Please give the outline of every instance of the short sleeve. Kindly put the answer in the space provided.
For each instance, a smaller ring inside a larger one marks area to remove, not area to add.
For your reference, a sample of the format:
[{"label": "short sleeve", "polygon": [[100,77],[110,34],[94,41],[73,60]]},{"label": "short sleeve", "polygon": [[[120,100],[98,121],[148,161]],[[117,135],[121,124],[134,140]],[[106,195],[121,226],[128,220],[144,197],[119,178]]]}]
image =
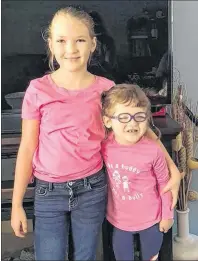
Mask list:
[{"label": "short sleeve", "polygon": [[38,94],[36,88],[35,89],[33,85],[30,81],[30,84],[25,93],[25,94],[22,105],[22,116],[21,114],[22,119],[27,119],[31,120],[35,119],[40,120],[41,116],[39,107],[37,103],[37,96]]},{"label": "short sleeve", "polygon": [[109,84],[107,86],[106,91],[110,90],[112,87],[116,85],[114,81],[109,81]]},{"label": "short sleeve", "polygon": [[101,93],[105,92],[112,88],[114,85],[115,87],[115,82],[106,78],[100,76],[98,77],[99,81],[99,85],[97,85],[97,89],[99,89]]}]

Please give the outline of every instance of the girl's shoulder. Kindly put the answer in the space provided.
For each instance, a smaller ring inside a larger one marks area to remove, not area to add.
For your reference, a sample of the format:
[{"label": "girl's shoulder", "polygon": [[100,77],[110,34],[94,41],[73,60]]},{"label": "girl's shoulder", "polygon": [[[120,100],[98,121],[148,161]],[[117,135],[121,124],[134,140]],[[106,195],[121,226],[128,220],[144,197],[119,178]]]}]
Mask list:
[{"label": "girl's shoulder", "polygon": [[165,157],[164,153],[162,149],[156,140],[153,140],[146,137],[145,136],[142,140],[142,146],[141,151],[142,151],[148,152],[149,150],[150,157],[151,155],[154,159],[158,159],[160,157]]},{"label": "girl's shoulder", "polygon": [[139,142],[139,146],[141,146],[147,149],[152,151],[156,151],[160,148],[157,142],[157,140],[153,140],[147,137],[143,136],[140,140]]},{"label": "girl's shoulder", "polygon": [[36,78],[30,81],[29,85],[28,86],[26,91],[29,92],[39,92],[44,89],[46,90],[49,89],[45,87],[48,86],[49,86],[49,78],[48,80],[49,75],[47,74],[41,77],[37,78]]},{"label": "girl's shoulder", "polygon": [[97,80],[96,82],[97,86],[98,87],[99,87],[102,92],[105,91],[109,90],[111,88],[115,85],[115,82],[111,80],[110,80],[107,78],[100,76],[96,76]]}]

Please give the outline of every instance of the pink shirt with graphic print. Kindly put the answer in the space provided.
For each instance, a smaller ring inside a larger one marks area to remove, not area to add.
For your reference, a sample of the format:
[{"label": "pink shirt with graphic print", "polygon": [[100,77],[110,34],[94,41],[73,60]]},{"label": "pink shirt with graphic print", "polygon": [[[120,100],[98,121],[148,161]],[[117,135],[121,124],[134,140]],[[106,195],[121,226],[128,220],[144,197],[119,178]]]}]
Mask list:
[{"label": "pink shirt with graphic print", "polygon": [[110,223],[121,230],[130,231],[139,231],[148,228],[157,223],[162,219],[169,219],[173,218],[173,210],[171,210],[171,206],[172,200],[170,191],[162,195],[161,193],[169,178],[168,170],[163,152],[155,142],[144,137],[137,143],[133,145],[120,145],[115,140],[112,133],[102,144],[102,154],[107,168],[109,184],[108,193],[107,218]]},{"label": "pink shirt with graphic print", "polygon": [[103,163],[101,155],[101,143],[104,138],[105,134],[102,122],[101,111],[101,103],[100,101],[102,92],[109,89],[114,86],[114,82],[102,77],[96,76],[95,82],[85,89],[75,90],[68,90],[58,87],[52,80],[50,75],[46,75],[42,77],[32,80],[25,94],[22,109],[22,119],[35,119],[40,121],[40,125],[39,144],[34,154],[33,161],[33,174],[38,178],[50,182],[63,182],[82,178],[94,174],[102,168]]}]

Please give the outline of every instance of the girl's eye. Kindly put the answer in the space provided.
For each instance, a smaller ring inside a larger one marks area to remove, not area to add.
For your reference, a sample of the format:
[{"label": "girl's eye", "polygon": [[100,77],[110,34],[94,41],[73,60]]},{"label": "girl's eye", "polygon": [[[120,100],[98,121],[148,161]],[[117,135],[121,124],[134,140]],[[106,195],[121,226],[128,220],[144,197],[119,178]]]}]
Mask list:
[{"label": "girl's eye", "polygon": [[125,120],[129,118],[128,116],[123,116],[119,117],[121,120]]},{"label": "girl's eye", "polygon": [[59,43],[64,43],[66,41],[62,39],[61,39],[56,41]]},{"label": "girl's eye", "polygon": [[125,122],[129,122],[130,120],[130,116],[127,114],[122,114],[120,115],[119,115],[118,119],[120,120],[118,121],[125,123]]},{"label": "girl's eye", "polygon": [[138,122],[145,121],[147,116],[146,115],[145,113],[139,113],[135,115],[135,120]]},{"label": "girl's eye", "polygon": [[147,117],[143,116],[136,116],[135,119],[140,121],[145,119]]},{"label": "girl's eye", "polygon": [[85,42],[85,39],[78,39],[77,42]]}]

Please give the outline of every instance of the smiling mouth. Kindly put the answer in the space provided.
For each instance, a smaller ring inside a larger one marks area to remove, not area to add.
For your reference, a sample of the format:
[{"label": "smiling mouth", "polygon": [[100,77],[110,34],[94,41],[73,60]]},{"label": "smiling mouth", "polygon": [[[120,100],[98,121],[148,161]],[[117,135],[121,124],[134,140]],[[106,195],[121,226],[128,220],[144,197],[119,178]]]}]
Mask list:
[{"label": "smiling mouth", "polygon": [[139,131],[137,130],[133,129],[135,130],[129,130],[126,132],[131,133],[137,133]]},{"label": "smiling mouth", "polygon": [[66,58],[64,59],[71,60],[75,60],[81,58],[79,57],[72,57],[70,58]]}]

